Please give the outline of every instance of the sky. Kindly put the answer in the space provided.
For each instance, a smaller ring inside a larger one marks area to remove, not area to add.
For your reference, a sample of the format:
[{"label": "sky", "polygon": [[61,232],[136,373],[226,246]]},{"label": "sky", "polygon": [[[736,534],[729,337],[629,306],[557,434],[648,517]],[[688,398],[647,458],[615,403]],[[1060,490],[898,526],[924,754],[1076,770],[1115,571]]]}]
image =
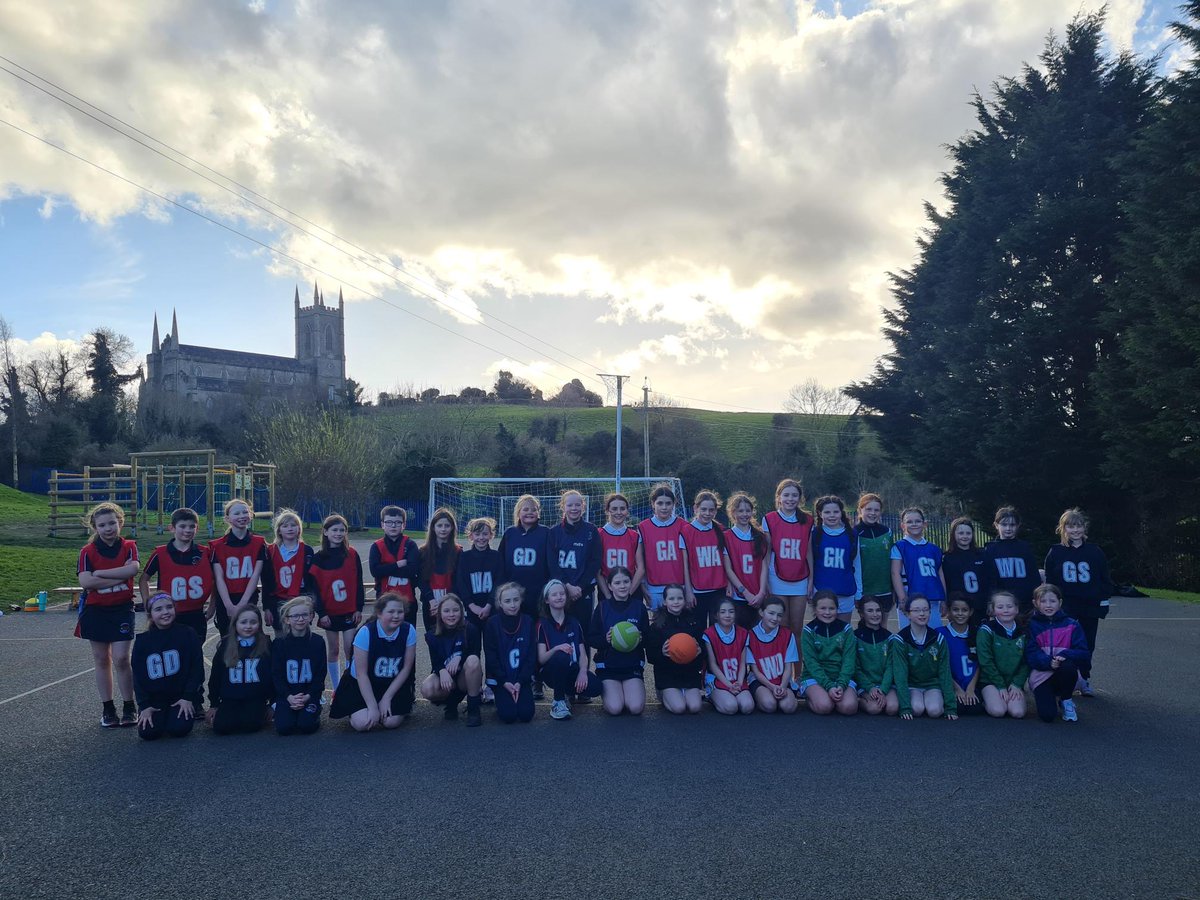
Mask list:
[{"label": "sky", "polygon": [[[1100,8],[1093,0],[721,0],[711,3],[479,0],[397,4],[389,0],[113,3],[0,1],[0,220],[0,308],[26,354],[106,325],[131,336],[140,356],[148,352],[155,313],[165,334],[176,311],[182,343],[293,355],[292,292],[346,296],[347,372],[372,394],[399,389],[489,387],[505,368],[551,393],[573,377],[604,393],[594,373],[620,373],[688,406],[781,410],[790,387],[811,379],[833,388],[867,376],[887,346],[880,333],[889,273],[913,264],[925,201],[940,202],[938,175],[949,166],[945,148],[973,127],[970,95],[1036,61],[1051,30],[1060,36],[1074,15]],[[1179,13],[1169,0],[1109,0],[1106,32],[1111,48],[1161,55],[1164,71],[1182,62],[1166,28]],[[76,110],[20,79],[74,93]]]}]

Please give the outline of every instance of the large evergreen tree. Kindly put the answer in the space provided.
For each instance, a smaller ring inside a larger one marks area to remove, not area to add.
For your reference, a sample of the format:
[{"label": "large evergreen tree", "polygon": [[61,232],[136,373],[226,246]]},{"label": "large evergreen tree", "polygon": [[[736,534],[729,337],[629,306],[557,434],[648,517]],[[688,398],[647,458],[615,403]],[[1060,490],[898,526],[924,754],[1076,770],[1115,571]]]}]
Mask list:
[{"label": "large evergreen tree", "polygon": [[85,412],[92,440],[99,444],[113,443],[128,430],[122,416],[124,386],[139,378],[138,374],[121,374],[118,369],[127,365],[132,356],[132,343],[128,337],[102,327],[94,330],[88,339],[86,374],[92,384],[92,394],[87,400]]},{"label": "large evergreen tree", "polygon": [[1138,495],[1136,510],[1149,537],[1160,527],[1173,528],[1185,517],[1195,517],[1200,503],[1200,0],[1192,0],[1184,6],[1192,22],[1174,25],[1175,34],[1194,53],[1191,61],[1167,84],[1160,117],[1144,131],[1127,172],[1127,231],[1118,256],[1124,273],[1112,290],[1110,324],[1120,335],[1118,350],[1102,363],[1096,382],[1106,405],[1107,475],[1122,487]]},{"label": "large evergreen tree", "polygon": [[1078,17],[1068,28],[1064,42],[1049,38],[1040,63],[994,85],[994,99],[974,98],[979,126],[949,149],[954,166],[942,179],[949,204],[943,214],[927,204],[928,223],[915,267],[892,277],[897,309],[887,312],[885,333],[893,346],[869,380],[852,386],[847,392],[880,415],[869,418],[894,460],[907,464],[918,477],[949,489],[982,518],[1001,502],[1015,502],[1042,528],[1068,503],[1110,508],[1114,499],[1098,482],[1102,458],[1097,400],[1089,380],[1112,341],[1102,319],[1108,287],[1117,278],[1116,245],[1121,223],[1118,166],[1147,120],[1156,94],[1153,66],[1127,55],[1107,59],[1102,50],[1102,15]]}]

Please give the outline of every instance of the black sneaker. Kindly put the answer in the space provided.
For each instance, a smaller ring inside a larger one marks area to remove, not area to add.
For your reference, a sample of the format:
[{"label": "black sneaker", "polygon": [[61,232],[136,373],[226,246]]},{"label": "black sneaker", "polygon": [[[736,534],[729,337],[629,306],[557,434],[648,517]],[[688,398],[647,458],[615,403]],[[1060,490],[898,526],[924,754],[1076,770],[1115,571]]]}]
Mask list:
[{"label": "black sneaker", "polygon": [[138,716],[135,704],[132,702],[126,701],[123,706],[122,712],[119,723],[121,727],[132,727],[137,725]]},{"label": "black sneaker", "polygon": [[120,720],[113,705],[109,704],[104,706],[100,722],[101,728],[115,728],[120,727]]},{"label": "black sneaker", "polygon": [[453,704],[447,703],[444,710],[444,720],[449,721],[456,721],[459,717],[459,711],[457,702]]},{"label": "black sneaker", "polygon": [[534,683],[532,692],[535,702],[541,702],[544,698],[543,683],[535,681]]}]

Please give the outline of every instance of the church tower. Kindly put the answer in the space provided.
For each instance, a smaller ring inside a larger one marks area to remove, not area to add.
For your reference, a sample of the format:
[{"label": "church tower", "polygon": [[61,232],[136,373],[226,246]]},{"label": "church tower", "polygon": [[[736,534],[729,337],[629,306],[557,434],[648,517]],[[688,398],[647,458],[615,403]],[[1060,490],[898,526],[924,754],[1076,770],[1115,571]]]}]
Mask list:
[{"label": "church tower", "polygon": [[337,308],[325,305],[323,294],[314,282],[313,304],[307,307],[301,306],[297,287],[294,298],[295,334],[295,358],[312,364],[317,386],[332,399],[344,388],[346,376],[344,322],[344,300],[340,289]]}]

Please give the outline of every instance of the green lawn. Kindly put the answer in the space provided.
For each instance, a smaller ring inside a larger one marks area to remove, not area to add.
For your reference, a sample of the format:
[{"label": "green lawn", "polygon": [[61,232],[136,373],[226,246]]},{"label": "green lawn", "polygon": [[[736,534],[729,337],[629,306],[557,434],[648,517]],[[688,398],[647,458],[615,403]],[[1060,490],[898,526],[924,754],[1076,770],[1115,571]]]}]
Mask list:
[{"label": "green lawn", "polygon": [[[493,433],[501,423],[518,434],[525,434],[534,418],[555,418],[561,422],[567,434],[589,435],[597,431],[615,432],[616,411],[614,407],[572,408],[492,404],[455,404],[424,406],[413,405],[380,408],[370,412],[371,418],[382,426],[420,423],[424,419],[437,417],[472,431]],[[697,409],[672,408],[652,411],[652,436],[655,416],[666,416],[698,422],[705,427],[712,446],[728,459],[737,462],[754,457],[765,438],[772,433],[772,412],[720,412]],[[623,412],[622,426],[639,431],[642,427],[643,415],[639,407],[626,407]],[[805,431],[804,416],[794,416],[790,427],[799,433]]]},{"label": "green lawn", "polygon": [[1191,603],[1200,603],[1200,593],[1169,590],[1149,587],[1139,584],[1138,589],[1152,597],[1179,601]]}]

